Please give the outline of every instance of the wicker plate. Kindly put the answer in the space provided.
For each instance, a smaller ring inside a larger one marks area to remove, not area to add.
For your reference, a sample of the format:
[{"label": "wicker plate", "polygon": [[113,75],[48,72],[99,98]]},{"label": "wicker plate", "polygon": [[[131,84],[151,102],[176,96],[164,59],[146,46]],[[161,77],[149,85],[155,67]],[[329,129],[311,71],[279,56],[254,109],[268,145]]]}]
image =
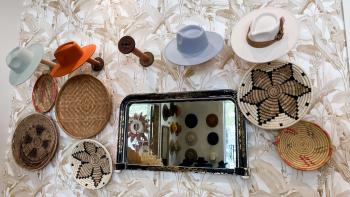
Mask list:
[{"label": "wicker plate", "polygon": [[58,93],[58,88],[56,80],[49,74],[42,74],[37,80],[34,86],[32,93],[32,102],[34,107],[37,112],[42,113],[50,111],[54,104]]},{"label": "wicker plate", "polygon": [[56,116],[60,124],[64,129],[66,133],[72,137],[80,139],[92,137],[99,133],[105,126],[109,120],[111,113],[111,100],[107,90],[101,81],[90,75],[78,75],[71,78],[64,84],[59,93],[56,103]]},{"label": "wicker plate", "polygon": [[106,185],[109,181],[112,175],[112,162],[110,154],[104,146],[98,142],[94,140],[87,139],[79,142],[75,145],[73,149],[71,154],[71,158],[72,174],[75,180],[82,186],[89,189],[98,189]]},{"label": "wicker plate", "polygon": [[307,114],[311,99],[311,84],[308,78],[301,68],[291,63],[271,62],[273,63],[260,64],[247,72],[242,81],[241,85],[238,90],[238,103],[242,112],[249,121],[259,127],[266,129],[277,129],[286,128],[294,124]]},{"label": "wicker plate", "polygon": [[330,138],[326,132],[321,128],[315,124],[305,121],[301,121],[296,124],[288,128],[280,130],[280,132],[276,139],[275,143],[278,151],[282,159],[290,166],[299,170],[314,170],[319,168],[323,166],[331,158],[332,150]]},{"label": "wicker plate", "polygon": [[13,156],[17,164],[29,170],[37,170],[42,168],[46,166],[54,156],[57,147],[58,141],[58,134],[54,123],[51,119],[44,115],[40,114],[33,114],[24,118],[17,126],[13,136],[12,143],[12,150]]}]

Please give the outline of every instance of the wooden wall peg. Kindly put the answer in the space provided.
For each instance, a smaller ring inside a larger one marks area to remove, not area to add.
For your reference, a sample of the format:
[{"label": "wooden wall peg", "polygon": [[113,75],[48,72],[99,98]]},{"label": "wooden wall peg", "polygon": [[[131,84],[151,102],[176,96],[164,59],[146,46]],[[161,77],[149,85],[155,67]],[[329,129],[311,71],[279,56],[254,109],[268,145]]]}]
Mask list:
[{"label": "wooden wall peg", "polygon": [[132,53],[139,57],[139,61],[142,66],[147,67],[151,66],[152,65],[154,61],[154,57],[152,53],[150,52],[146,52],[144,53],[135,47],[135,40],[130,36],[125,36],[121,38],[118,43],[118,48],[121,53],[126,54]]},{"label": "wooden wall peg", "polygon": [[[101,71],[103,69],[104,65],[104,60],[100,57],[96,57],[95,59],[91,58],[90,58],[86,61],[91,64],[92,70],[97,71]],[[50,70],[56,65],[56,63],[45,59],[43,59],[39,62],[45,65],[49,66]]]}]

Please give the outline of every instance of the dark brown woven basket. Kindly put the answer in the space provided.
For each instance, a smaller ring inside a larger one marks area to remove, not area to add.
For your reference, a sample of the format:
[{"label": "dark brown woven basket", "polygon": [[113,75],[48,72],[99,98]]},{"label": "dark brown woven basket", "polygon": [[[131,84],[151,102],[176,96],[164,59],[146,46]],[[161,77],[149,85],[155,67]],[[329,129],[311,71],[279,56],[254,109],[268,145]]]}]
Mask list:
[{"label": "dark brown woven basket", "polygon": [[92,137],[101,132],[110,119],[112,105],[111,103],[111,99],[107,90],[103,83],[96,78],[90,75],[82,74],[83,75],[78,75],[71,78],[64,84],[59,93],[55,106],[57,119],[67,134],[74,138],[80,139]]},{"label": "dark brown woven basket", "polygon": [[36,170],[40,169],[44,167],[48,164],[55,154],[58,142],[58,133],[54,123],[50,118],[44,115],[40,114],[32,114],[23,119],[17,126],[13,136],[12,143],[12,150],[13,156],[17,164],[29,170]]},{"label": "dark brown woven basket", "polygon": [[317,125],[313,123],[304,121],[301,121],[296,124],[288,128],[282,129],[276,139],[275,143],[278,151],[282,159],[290,166],[299,170],[314,170],[319,168],[323,166],[331,157],[332,151],[332,147],[330,138],[328,134],[321,128]]}]

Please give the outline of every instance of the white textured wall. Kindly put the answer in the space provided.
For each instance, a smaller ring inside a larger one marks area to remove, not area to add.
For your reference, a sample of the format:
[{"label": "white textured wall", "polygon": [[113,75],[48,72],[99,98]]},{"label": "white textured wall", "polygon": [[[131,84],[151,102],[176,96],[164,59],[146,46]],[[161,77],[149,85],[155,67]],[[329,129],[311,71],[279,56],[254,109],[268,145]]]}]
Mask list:
[{"label": "white textured wall", "polygon": [[10,112],[10,106],[12,90],[12,86],[9,84],[8,79],[9,70],[7,67],[5,60],[7,53],[13,48],[18,45],[19,41],[20,18],[20,14],[22,11],[22,0],[0,0],[0,25],[1,29],[0,34],[0,95],[0,159],[0,166],[2,166],[4,155],[4,150],[8,149],[5,148],[8,135],[8,128]]}]

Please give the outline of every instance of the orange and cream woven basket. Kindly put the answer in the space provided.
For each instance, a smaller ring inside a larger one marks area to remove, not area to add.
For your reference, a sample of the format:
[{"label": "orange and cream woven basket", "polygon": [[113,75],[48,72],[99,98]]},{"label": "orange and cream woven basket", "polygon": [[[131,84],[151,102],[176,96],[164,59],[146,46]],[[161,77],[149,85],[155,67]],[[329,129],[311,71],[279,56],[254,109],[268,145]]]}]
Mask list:
[{"label": "orange and cream woven basket", "polygon": [[305,170],[303,171],[313,170],[317,169],[323,166],[331,158],[332,150],[332,146],[330,138],[328,134],[322,128],[312,122],[301,121],[296,124],[288,128],[281,129],[279,134],[276,138],[275,143],[280,156],[288,165],[299,170]]}]

